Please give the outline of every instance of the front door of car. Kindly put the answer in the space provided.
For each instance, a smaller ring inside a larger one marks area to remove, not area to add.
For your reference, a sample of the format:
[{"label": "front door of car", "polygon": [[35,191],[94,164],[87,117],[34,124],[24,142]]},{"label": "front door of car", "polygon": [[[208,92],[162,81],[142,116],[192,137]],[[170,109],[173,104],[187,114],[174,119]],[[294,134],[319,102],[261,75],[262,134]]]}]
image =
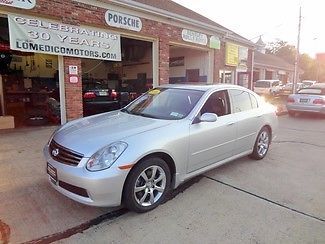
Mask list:
[{"label": "front door of car", "polygon": [[198,119],[194,120],[190,127],[189,161],[187,173],[189,173],[209,165],[223,160],[232,156],[236,139],[237,124],[232,113],[231,115],[230,103],[228,93],[226,90],[218,91],[214,93],[209,97],[200,111],[198,117],[205,113],[214,113],[218,115],[216,122],[203,122]]}]

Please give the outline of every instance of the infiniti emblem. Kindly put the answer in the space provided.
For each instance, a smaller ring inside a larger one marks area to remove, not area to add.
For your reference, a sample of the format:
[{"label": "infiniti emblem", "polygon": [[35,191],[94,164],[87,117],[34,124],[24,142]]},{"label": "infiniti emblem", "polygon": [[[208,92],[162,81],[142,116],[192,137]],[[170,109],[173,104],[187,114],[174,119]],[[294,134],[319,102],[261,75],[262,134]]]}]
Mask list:
[{"label": "infiniti emblem", "polygon": [[55,157],[58,156],[59,152],[59,149],[55,148],[57,149],[53,149],[52,151],[52,155]]}]

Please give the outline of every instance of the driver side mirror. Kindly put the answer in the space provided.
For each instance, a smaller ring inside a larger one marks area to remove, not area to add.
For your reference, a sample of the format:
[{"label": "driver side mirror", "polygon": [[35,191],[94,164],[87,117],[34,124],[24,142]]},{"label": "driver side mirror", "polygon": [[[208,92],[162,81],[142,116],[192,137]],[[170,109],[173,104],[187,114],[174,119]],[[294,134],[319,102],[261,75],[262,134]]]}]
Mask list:
[{"label": "driver side mirror", "polygon": [[216,114],[212,113],[203,113],[205,114],[201,115],[200,120],[200,122],[213,122],[217,121],[218,116]]}]

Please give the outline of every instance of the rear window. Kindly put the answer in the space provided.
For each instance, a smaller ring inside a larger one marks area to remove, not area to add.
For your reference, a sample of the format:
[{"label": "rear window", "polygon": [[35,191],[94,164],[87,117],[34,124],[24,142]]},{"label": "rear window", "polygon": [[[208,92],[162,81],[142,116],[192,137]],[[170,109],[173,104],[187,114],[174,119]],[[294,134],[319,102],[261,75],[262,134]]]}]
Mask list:
[{"label": "rear window", "polygon": [[255,83],[255,87],[265,88],[269,88],[270,86],[270,82],[266,81],[258,81]]},{"label": "rear window", "polygon": [[303,94],[318,95],[325,95],[325,88],[324,90],[315,88],[309,88],[305,89],[302,89],[298,91],[298,94]]}]

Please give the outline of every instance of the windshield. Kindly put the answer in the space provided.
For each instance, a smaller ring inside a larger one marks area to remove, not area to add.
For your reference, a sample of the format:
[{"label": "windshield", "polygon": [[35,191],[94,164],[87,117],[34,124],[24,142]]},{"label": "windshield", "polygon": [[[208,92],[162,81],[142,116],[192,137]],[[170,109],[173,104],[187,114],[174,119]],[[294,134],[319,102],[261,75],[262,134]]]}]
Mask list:
[{"label": "windshield", "polygon": [[177,120],[185,118],[190,112],[194,107],[202,96],[204,92],[202,91],[182,89],[168,88],[157,88],[148,92],[132,103],[126,108],[121,110],[123,112],[153,118],[171,120]]},{"label": "windshield", "polygon": [[255,87],[268,88],[270,87],[270,82],[266,81],[258,81],[255,83]]}]

